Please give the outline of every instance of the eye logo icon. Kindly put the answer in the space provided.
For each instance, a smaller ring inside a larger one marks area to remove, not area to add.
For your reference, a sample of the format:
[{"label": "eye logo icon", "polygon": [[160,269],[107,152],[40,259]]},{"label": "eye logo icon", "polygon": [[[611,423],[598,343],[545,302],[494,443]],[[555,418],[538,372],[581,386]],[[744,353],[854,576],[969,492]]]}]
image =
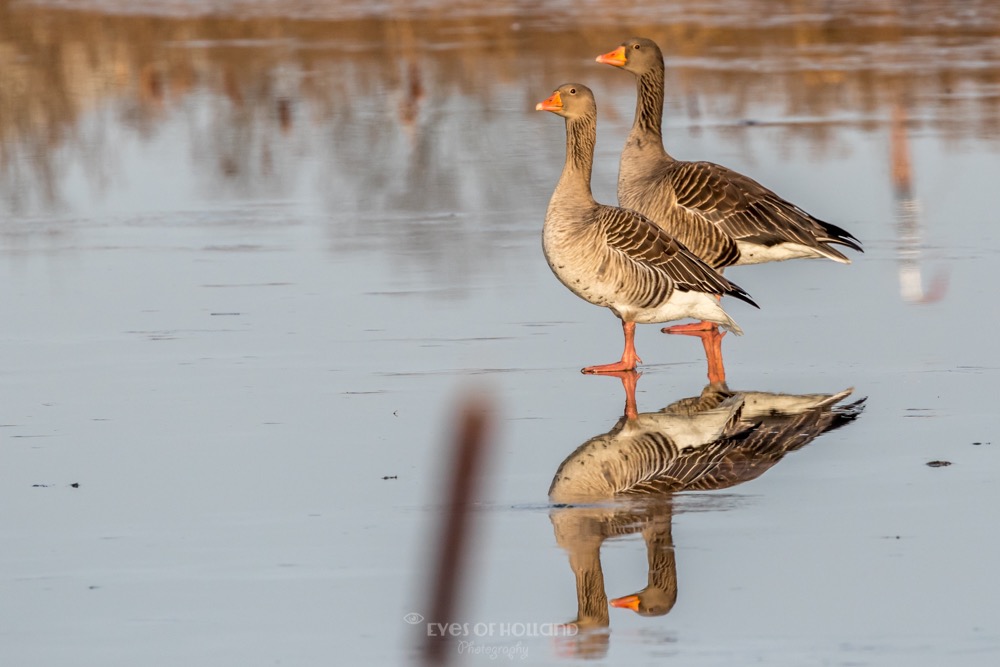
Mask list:
[{"label": "eye logo icon", "polygon": [[423,621],[424,617],[420,614],[415,612],[410,612],[402,618],[407,624],[415,625]]}]

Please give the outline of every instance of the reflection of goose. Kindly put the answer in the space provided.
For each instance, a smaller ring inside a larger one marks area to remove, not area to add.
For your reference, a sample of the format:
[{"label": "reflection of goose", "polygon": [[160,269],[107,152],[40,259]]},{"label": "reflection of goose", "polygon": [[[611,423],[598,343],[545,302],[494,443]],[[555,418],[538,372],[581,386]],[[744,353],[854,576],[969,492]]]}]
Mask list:
[{"label": "reflection of goose", "polygon": [[[664,66],[662,54],[656,43],[649,39],[633,38],[611,52],[598,56],[597,61],[630,71],[637,78],[637,98],[635,120],[621,155],[618,188],[619,205],[643,213],[710,265],[718,269],[735,265],[779,261],[796,258],[826,258],[846,264],[851,261],[834,246],[839,245],[862,251],[860,242],[846,230],[818,219],[746,176],[715,163],[677,161],[666,152],[663,145],[661,127],[664,98]],[[686,325],[688,329],[704,329],[704,324]]]},{"label": "reflection of goose", "polygon": [[[599,550],[604,540],[641,531],[647,546],[648,578],[646,587],[636,593],[611,601],[612,606],[630,608],[644,615],[664,615],[672,609],[678,593],[671,532],[672,494],[682,491],[725,489],[758,477],[788,453],[803,447],[820,435],[856,420],[863,410],[865,399],[840,405],[852,392],[851,388],[835,394],[808,394],[802,395],[731,391],[724,382],[708,384],[699,395],[679,400],[654,413],[638,413],[634,404],[638,373],[618,373],[626,393],[625,414],[608,433],[591,438],[561,462],[549,490],[550,501],[568,505],[554,509],[551,516],[558,544],[568,552],[576,578],[580,627],[605,627],[608,623]],[[594,506],[583,503],[613,503]]]},{"label": "reflection of goose", "polygon": [[[703,469],[719,460],[723,443],[728,444],[730,435],[738,435],[745,427],[739,422],[744,400],[740,395],[719,393],[712,396],[712,405],[702,402],[692,409],[687,405],[675,404],[657,412],[623,416],[611,431],[588,440],[562,462],[550,486],[549,495],[553,502],[590,502],[628,495],[679,491],[698,479]],[[627,395],[634,395],[637,374],[621,378]]]},{"label": "reflection of goose", "polygon": [[631,371],[640,360],[634,349],[634,324],[658,322],[694,317],[711,322],[738,333],[740,329],[719,305],[716,295],[729,294],[755,305],[742,289],[728,281],[644,217],[626,209],[599,204],[594,200],[590,185],[596,136],[596,104],[591,90],[580,84],[565,84],[535,108],[552,112],[566,118],[567,149],[565,165],[548,207],[543,230],[543,248],[550,267],[560,281],[578,296],[596,305],[609,307],[622,321],[626,347],[618,363],[583,368],[584,373]]}]

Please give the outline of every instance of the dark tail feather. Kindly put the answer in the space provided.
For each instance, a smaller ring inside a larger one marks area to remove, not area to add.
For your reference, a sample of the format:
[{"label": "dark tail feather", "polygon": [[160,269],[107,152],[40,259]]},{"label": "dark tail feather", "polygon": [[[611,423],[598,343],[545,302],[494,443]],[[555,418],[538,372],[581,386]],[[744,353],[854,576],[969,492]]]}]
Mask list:
[{"label": "dark tail feather", "polygon": [[727,295],[732,296],[745,302],[759,309],[759,305],[754,301],[746,291],[734,283],[729,282],[729,288],[726,292]]},{"label": "dark tail feather", "polygon": [[859,252],[864,252],[860,240],[844,229],[830,223],[820,222],[825,232],[830,236],[822,241],[843,245],[851,248]]}]

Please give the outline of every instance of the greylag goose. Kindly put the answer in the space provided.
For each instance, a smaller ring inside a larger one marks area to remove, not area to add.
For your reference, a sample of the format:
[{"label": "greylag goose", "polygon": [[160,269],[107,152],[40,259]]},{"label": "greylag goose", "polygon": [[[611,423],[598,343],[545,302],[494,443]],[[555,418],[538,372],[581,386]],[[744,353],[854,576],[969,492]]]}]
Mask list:
[{"label": "greylag goose", "polygon": [[[693,162],[676,160],[664,150],[661,127],[664,98],[664,63],[662,53],[654,41],[643,38],[633,38],[595,60],[630,71],[637,79],[637,97],[635,117],[620,159],[618,190],[619,205],[642,213],[714,268],[804,258],[827,258],[847,265],[851,260],[834,246],[839,245],[863,252],[860,241],[844,229],[818,219],[749,177],[720,165],[704,161]],[[670,327],[672,334],[705,327]]]},{"label": "greylag goose", "polygon": [[635,323],[665,322],[689,317],[711,322],[735,333],[743,333],[739,327],[719,305],[719,295],[728,294],[756,306],[744,290],[726,279],[644,216],[633,211],[596,202],[591,192],[591,178],[596,138],[596,104],[592,91],[582,84],[569,83],[561,86],[548,98],[536,105],[536,110],[550,111],[565,118],[567,143],[564,168],[548,206],[543,227],[543,250],[549,266],[558,279],[574,293],[592,304],[609,308],[622,321],[625,345],[621,360],[617,363],[585,367],[584,374],[633,370],[641,361],[634,348]]},{"label": "greylag goose", "polygon": [[821,435],[855,421],[863,413],[865,398],[843,405],[852,388],[833,394],[805,394],[801,395],[731,391],[724,382],[708,384],[699,395],[678,400],[656,413],[636,413],[635,393],[639,372],[615,373],[621,379],[626,396],[624,415],[609,432],[586,441],[561,463],[549,488],[550,501],[561,504],[550,513],[558,544],[570,553],[570,562],[577,577],[578,606],[587,618],[608,621],[597,613],[595,600],[606,600],[599,555],[603,540],[642,531],[647,546],[648,586],[634,594],[610,600],[612,607],[628,608],[644,615],[663,615],[671,609],[677,597],[677,578],[670,527],[673,494],[684,491],[707,491],[728,488],[759,477],[789,453],[802,448]]}]

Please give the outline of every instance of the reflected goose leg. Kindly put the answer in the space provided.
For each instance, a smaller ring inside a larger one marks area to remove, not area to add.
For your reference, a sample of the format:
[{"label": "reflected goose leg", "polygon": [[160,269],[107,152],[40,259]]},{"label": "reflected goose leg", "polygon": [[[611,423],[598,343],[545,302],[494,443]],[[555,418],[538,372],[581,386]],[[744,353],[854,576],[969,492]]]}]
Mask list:
[{"label": "reflected goose leg", "polygon": [[643,374],[636,371],[611,371],[606,373],[606,376],[620,378],[625,394],[625,402],[624,415],[629,419],[635,419],[638,415],[637,410],[636,397],[635,397],[638,379]]},{"label": "reflected goose leg", "polygon": [[638,414],[635,393],[636,393],[637,383],[640,373],[633,371],[618,373],[626,394],[625,415],[628,419],[636,419]]},{"label": "reflected goose leg", "polygon": [[610,364],[591,366],[583,368],[581,372],[588,374],[607,373],[634,370],[637,364],[642,362],[635,350],[634,344],[635,322],[627,322],[623,320],[622,323],[625,341],[625,346],[621,360],[619,362]]}]

